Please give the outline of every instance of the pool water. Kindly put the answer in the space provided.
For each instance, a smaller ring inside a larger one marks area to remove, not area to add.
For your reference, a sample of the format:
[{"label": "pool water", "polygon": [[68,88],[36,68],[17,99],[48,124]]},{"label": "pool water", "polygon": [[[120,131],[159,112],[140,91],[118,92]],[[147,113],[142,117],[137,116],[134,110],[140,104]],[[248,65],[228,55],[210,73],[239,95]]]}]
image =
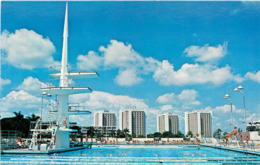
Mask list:
[{"label": "pool water", "polygon": [[105,146],[95,146],[91,149],[87,149],[67,152],[57,154],[45,155],[1,155],[1,164],[163,164],[208,164],[260,164],[260,157],[241,153],[211,148],[203,147],[201,146],[199,150],[197,146],[189,145],[185,146],[165,145],[166,146],[158,145],[153,145],[149,146],[145,145],[132,146],[120,145],[116,146],[111,145]]}]

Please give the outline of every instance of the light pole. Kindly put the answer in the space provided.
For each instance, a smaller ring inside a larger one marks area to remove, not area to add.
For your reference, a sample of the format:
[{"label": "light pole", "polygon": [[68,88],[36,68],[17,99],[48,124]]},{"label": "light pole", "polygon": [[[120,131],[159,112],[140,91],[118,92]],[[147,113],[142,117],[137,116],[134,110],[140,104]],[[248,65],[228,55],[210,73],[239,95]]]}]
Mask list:
[{"label": "light pole", "polygon": [[231,113],[231,121],[232,129],[234,127],[233,123],[233,119],[232,108],[232,100],[231,100],[229,95],[227,94],[222,98],[224,99],[228,99],[230,101]]},{"label": "light pole", "polygon": [[243,95],[244,111],[244,118],[245,130],[246,132],[246,115],[245,102],[245,94],[243,90],[244,89],[240,84],[238,87],[234,89],[234,92],[240,91]]},{"label": "light pole", "polygon": [[[42,120],[43,122],[42,117],[43,109],[43,105],[44,95],[45,97],[49,97],[53,96],[45,92],[43,92],[42,95],[41,109],[41,115],[40,120],[41,118],[40,125],[40,129],[42,129]],[[41,140],[41,135],[40,138]]]},{"label": "light pole", "polygon": [[41,111],[41,119],[42,121],[42,117],[43,105],[43,101],[45,95],[45,97],[49,97],[53,96],[45,92],[42,93],[42,98]]}]

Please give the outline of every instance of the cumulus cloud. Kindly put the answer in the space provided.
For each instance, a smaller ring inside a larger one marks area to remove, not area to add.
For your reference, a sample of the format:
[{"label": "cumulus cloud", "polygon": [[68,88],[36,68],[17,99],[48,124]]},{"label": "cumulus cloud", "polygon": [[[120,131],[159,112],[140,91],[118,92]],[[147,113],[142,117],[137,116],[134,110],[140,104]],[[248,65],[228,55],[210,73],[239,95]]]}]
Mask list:
[{"label": "cumulus cloud", "polygon": [[77,64],[79,68],[84,69],[118,69],[118,74],[114,80],[118,85],[125,86],[130,86],[138,84],[142,82],[142,76],[144,75],[153,74],[153,79],[160,84],[165,86],[176,85],[180,86],[189,85],[211,83],[217,86],[223,84],[228,81],[235,81],[240,82],[244,79],[237,75],[231,74],[231,66],[219,67],[213,63],[224,57],[227,53],[227,43],[217,46],[217,47],[206,45],[202,47],[194,46],[187,47],[184,51],[187,57],[191,57],[195,58],[195,61],[201,62],[205,62],[205,64],[190,64],[186,63],[182,65],[180,69],[176,70],[173,65],[166,60],[160,61],[151,57],[144,57],[142,56],[134,50],[131,44],[127,44],[112,39],[107,46],[100,46],[99,52],[90,51],[87,55],[79,55],[77,59]]},{"label": "cumulus cloud", "polygon": [[122,86],[131,86],[137,84],[139,84],[143,79],[139,77],[137,71],[133,69],[128,69],[124,70],[120,70],[118,75],[116,76],[115,81],[118,84]]},{"label": "cumulus cloud", "polygon": [[[227,105],[212,107],[207,107],[203,109],[202,110],[207,112],[212,111],[213,117],[213,123],[212,121],[213,126],[213,130],[215,130],[219,128],[223,131],[229,131],[233,130],[232,126],[231,125],[232,122],[231,117],[231,110],[230,105],[226,104]],[[243,129],[244,127],[243,123],[244,119],[243,114],[244,116],[244,111],[243,109],[239,109],[234,105],[232,105],[233,119],[233,125]],[[252,116],[251,115],[248,111],[248,116]]]},{"label": "cumulus cloud", "polygon": [[249,79],[257,82],[260,83],[260,71],[259,71],[255,73],[250,72],[246,73],[245,77]]},{"label": "cumulus cloud", "polygon": [[227,54],[227,43],[222,44],[224,45],[218,45],[217,47],[211,46],[210,46],[207,44],[201,47],[197,46],[193,46],[195,45],[186,48],[184,51],[187,57],[191,57],[195,58],[195,61],[204,62],[215,62],[222,58],[223,57]]},{"label": "cumulus cloud", "polygon": [[[125,44],[121,42],[115,40],[111,40],[109,44],[105,47],[106,46],[100,46],[98,54],[97,52],[90,51],[87,55],[79,55],[77,58],[77,64],[78,68],[87,70],[88,69],[93,70],[93,69],[97,70],[102,68],[103,69],[119,69],[119,72],[115,79],[115,81],[118,85],[125,86],[130,86],[138,84],[142,81],[142,79],[139,75],[140,71],[140,67],[145,63],[145,59],[136,52],[133,49],[131,44]],[[149,69],[148,67],[147,70]]]},{"label": "cumulus cloud", "polygon": [[162,111],[168,111],[173,110],[173,106],[171,105],[163,105],[161,108]]},{"label": "cumulus cloud", "polygon": [[41,94],[41,90],[40,90],[43,84],[44,83],[40,82],[37,78],[34,78],[30,76],[30,77],[25,78],[22,84],[17,87],[18,90],[23,90],[31,94],[36,95],[38,94],[39,95]]},{"label": "cumulus cloud", "polygon": [[[258,120],[257,114],[256,113],[252,113],[252,114],[247,115],[246,120],[248,122],[256,121],[257,118]],[[244,118],[240,118],[240,121],[244,122]]]},{"label": "cumulus cloud", "polygon": [[0,78],[0,91],[2,88],[2,86],[7,85],[11,83],[11,80],[7,79]]},{"label": "cumulus cloud", "polygon": [[119,42],[115,40],[111,40],[109,45],[107,45],[107,47],[102,46],[98,49],[103,53],[104,59],[104,66],[114,68],[112,67],[125,68],[132,67],[133,65],[137,66],[141,66],[144,62],[144,61],[143,57],[138,54],[138,53],[134,51],[131,44],[124,44],[123,42]]},{"label": "cumulus cloud", "polygon": [[2,34],[1,41],[2,45],[1,47],[4,53],[3,60],[9,64],[14,66],[14,67],[31,70],[35,68],[45,68],[58,63],[53,59],[52,55],[55,51],[55,48],[52,42],[47,38],[43,38],[43,36],[36,33],[35,31],[26,29],[19,29],[21,30],[17,30],[13,33],[9,33],[8,31],[4,31]]},{"label": "cumulus cloud", "polygon": [[41,98],[37,98],[37,97],[30,94],[25,91],[21,90],[19,91],[13,91],[8,94],[4,97],[0,99],[0,104],[1,104],[0,108],[1,116],[2,114],[5,118],[5,115],[10,114],[13,112],[16,112],[20,111],[24,114],[34,113],[38,113],[41,106]]},{"label": "cumulus cloud", "polygon": [[83,105],[90,109],[97,110],[107,110],[111,109],[116,110],[127,109],[135,106],[136,107],[142,109],[148,109],[148,105],[146,105],[142,99],[131,98],[131,97],[123,95],[115,95],[108,93],[99,91],[95,91],[89,94],[79,94],[70,96],[70,100],[73,102],[78,102]]},{"label": "cumulus cloud", "polygon": [[175,93],[167,93],[163,95],[158,97],[157,100],[158,103],[165,104],[172,104],[176,103],[176,100],[178,96],[175,95]]},{"label": "cumulus cloud", "polygon": [[99,56],[98,55],[97,53],[93,51],[89,51],[87,55],[79,55],[77,58],[77,66],[79,69],[86,70],[98,70],[101,65],[103,62],[103,58]]},{"label": "cumulus cloud", "polygon": [[[209,107],[205,108],[205,110],[215,112],[216,114],[231,113],[231,109],[230,105],[224,105],[222,106],[218,106],[214,108]],[[241,109],[237,109],[235,105],[232,105],[232,112],[235,113],[239,114],[243,112],[243,110]]]},{"label": "cumulus cloud", "polygon": [[153,76],[156,82],[166,86],[175,85],[181,86],[188,85],[200,84],[211,83],[217,86],[223,84],[227,81],[231,81],[231,80],[235,81],[240,82],[243,80],[239,75],[233,75],[231,72],[231,67],[227,66],[221,68],[215,67],[217,66],[206,64],[208,65],[190,64],[183,64],[181,68],[180,69],[176,71],[174,70],[174,66],[171,64],[166,60],[164,60],[159,66],[156,70]]},{"label": "cumulus cloud", "polygon": [[37,78],[34,78],[30,76],[30,77],[25,78],[23,82],[16,88],[19,91],[12,91],[5,96],[5,97],[0,98],[0,105],[1,103],[0,110],[0,114],[4,117],[8,117],[13,116],[13,112],[17,112],[20,111],[25,115],[29,115],[33,114],[40,115],[41,105],[43,100],[43,112],[44,119],[48,113],[48,111],[46,108],[49,103],[53,103],[53,101],[45,98],[46,99],[42,100],[40,87],[41,88],[46,84],[42,84]]},{"label": "cumulus cloud", "polygon": [[194,90],[190,90],[186,89],[179,94],[171,93],[167,93],[158,97],[156,101],[161,104],[165,104],[169,105],[167,106],[168,108],[170,104],[171,105],[179,106],[183,109],[188,109],[192,108],[201,104],[200,101],[197,100],[198,92]]},{"label": "cumulus cloud", "polygon": [[[148,112],[149,114],[149,108],[147,104],[145,104],[144,100],[130,97],[125,95],[115,95],[110,93],[98,91],[95,91],[89,94],[81,94],[71,95],[70,98],[70,102],[74,103],[78,103],[83,106],[88,110],[89,110],[94,114],[95,111],[106,110],[110,110],[111,112],[115,112],[118,119],[117,119],[119,122],[119,111],[122,110],[126,110],[130,108],[135,107],[139,110],[145,110],[147,114]],[[93,125],[93,115],[87,115],[89,116],[80,116],[82,117],[76,116],[78,117],[74,116],[70,119],[73,121],[73,120],[79,122],[79,124],[84,125]]]}]

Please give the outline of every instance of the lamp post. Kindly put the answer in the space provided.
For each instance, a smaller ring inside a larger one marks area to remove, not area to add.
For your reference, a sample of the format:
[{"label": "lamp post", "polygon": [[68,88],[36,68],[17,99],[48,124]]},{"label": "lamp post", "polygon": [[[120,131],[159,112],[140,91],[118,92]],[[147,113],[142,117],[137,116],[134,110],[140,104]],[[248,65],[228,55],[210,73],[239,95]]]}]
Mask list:
[{"label": "lamp post", "polygon": [[[41,118],[40,125],[40,129],[42,129],[42,120],[43,122],[42,117],[43,109],[43,105],[44,95],[45,97],[49,97],[53,96],[45,92],[43,92],[42,95],[41,109]],[[40,138],[41,140],[41,135]]]},{"label": "lamp post", "polygon": [[41,111],[41,119],[42,121],[42,117],[43,105],[43,101],[45,95],[45,97],[49,97],[53,96],[45,92],[42,93],[42,98]]},{"label": "lamp post", "polygon": [[244,111],[244,118],[245,130],[246,132],[246,115],[245,102],[245,94],[243,90],[244,89],[240,84],[238,87],[234,89],[234,92],[240,91],[243,95]]},{"label": "lamp post", "polygon": [[232,100],[231,100],[229,95],[227,94],[222,98],[224,99],[228,99],[230,101],[231,113],[231,121],[232,129],[234,127],[233,123],[233,119],[232,108]]}]

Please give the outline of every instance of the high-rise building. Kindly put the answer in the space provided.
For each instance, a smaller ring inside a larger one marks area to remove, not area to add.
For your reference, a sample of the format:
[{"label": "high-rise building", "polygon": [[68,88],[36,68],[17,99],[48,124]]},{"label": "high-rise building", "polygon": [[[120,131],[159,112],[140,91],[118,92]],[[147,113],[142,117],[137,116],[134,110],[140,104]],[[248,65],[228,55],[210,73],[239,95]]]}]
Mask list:
[{"label": "high-rise building", "polygon": [[119,115],[120,121],[119,126],[121,130],[128,129],[130,134],[135,134],[136,136],[141,135],[146,135],[146,116],[144,111],[139,111],[134,108],[135,109],[124,110],[126,111],[120,111],[120,117]]},{"label": "high-rise building", "polygon": [[159,115],[157,117],[157,131],[161,133],[168,131],[172,132],[173,134],[177,134],[179,130],[179,125],[178,116],[176,115],[171,115],[173,114],[169,112],[161,115]]},{"label": "high-rise building", "polygon": [[191,112],[185,112],[185,134],[187,135],[188,132],[191,131],[193,135],[193,136],[200,135],[204,136],[205,137],[212,137],[212,113],[211,111],[207,112],[199,111],[200,110],[195,110]]},{"label": "high-rise building", "polygon": [[94,113],[94,126],[99,127],[106,126],[104,127],[111,126],[116,126],[116,116],[114,112],[110,112],[106,110],[102,111],[98,111]]}]

